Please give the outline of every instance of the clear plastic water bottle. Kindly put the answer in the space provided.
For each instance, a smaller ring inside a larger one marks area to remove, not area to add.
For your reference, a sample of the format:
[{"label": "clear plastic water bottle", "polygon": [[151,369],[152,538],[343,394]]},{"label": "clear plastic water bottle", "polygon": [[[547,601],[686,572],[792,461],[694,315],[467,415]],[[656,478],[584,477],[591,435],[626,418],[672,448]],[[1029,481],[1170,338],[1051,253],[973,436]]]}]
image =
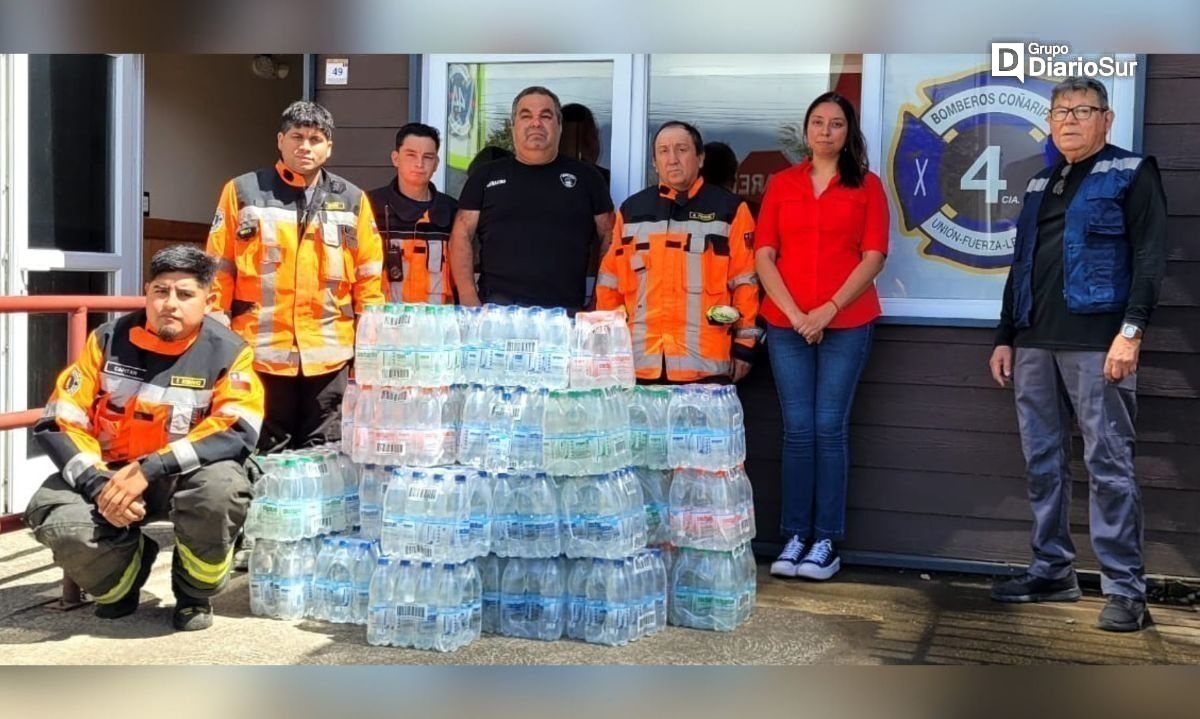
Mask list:
[{"label": "clear plastic water bottle", "polygon": [[632,470],[637,476],[643,492],[647,544],[654,545],[672,541],[669,521],[669,496],[672,473],[668,471],[638,467]]},{"label": "clear plastic water bottle", "polygon": [[495,634],[500,633],[501,619],[501,593],[502,577],[508,560],[491,553],[480,562],[479,569],[481,584],[481,606],[482,610],[481,629],[483,633]]},{"label": "clear plastic water bottle", "polygon": [[544,641],[556,641],[562,638],[566,624],[565,600],[567,576],[562,559],[558,557],[535,559],[529,562],[532,570],[529,574],[527,588],[528,632],[534,638]]},{"label": "clear plastic water bottle", "polygon": [[523,518],[525,529],[524,535],[526,556],[543,557],[556,557],[562,554],[561,521],[559,516],[557,487],[547,474],[538,472],[531,476],[529,483],[529,496],[528,510]]},{"label": "clear plastic water bottle", "polygon": [[305,617],[312,617],[316,609],[316,580],[315,571],[318,549],[320,545],[319,538],[312,538],[301,541],[302,577],[304,592]]},{"label": "clear plastic water bottle", "polygon": [[512,413],[512,425],[511,468],[520,471],[534,471],[540,469],[544,463],[543,445],[544,437],[544,427],[548,389],[522,389],[517,392],[517,400]]},{"label": "clear plastic water bottle", "polygon": [[378,390],[369,385],[360,385],[354,411],[350,455],[353,462],[364,463],[372,461],[374,449],[374,428],[376,420],[375,408]]},{"label": "clear plastic water bottle", "polygon": [[346,454],[351,454],[353,446],[355,411],[359,395],[359,386],[355,378],[348,379],[341,406],[341,438],[340,451]]},{"label": "clear plastic water bottle", "polygon": [[351,623],[358,624],[366,624],[370,604],[369,595],[371,579],[374,572],[378,555],[372,542],[356,540],[353,547],[352,580],[354,594],[352,602]]},{"label": "clear plastic water bottle", "polygon": [[585,616],[587,605],[586,587],[589,575],[593,567],[593,560],[582,558],[571,560],[566,589],[566,611],[567,617],[565,633],[568,638],[578,640],[584,640]]},{"label": "clear plastic water bottle", "polygon": [[455,309],[461,340],[459,368],[454,381],[459,383],[474,381],[481,377],[481,353],[482,349],[480,333],[484,311],[482,307],[467,307],[457,306]]},{"label": "clear plastic water bottle", "polygon": [[508,332],[505,342],[505,366],[503,384],[536,387],[537,382],[534,364],[537,358],[537,344],[536,329],[529,309],[511,305],[504,308],[505,320]]},{"label": "clear plastic water bottle", "polygon": [[650,548],[652,560],[652,581],[654,609],[655,616],[653,633],[660,631],[666,627],[668,622],[668,609],[669,577],[662,550],[658,548]]},{"label": "clear plastic water bottle", "polygon": [[487,556],[491,549],[493,502],[490,480],[481,472],[474,471],[464,474],[467,480],[469,497],[468,506],[468,540],[465,557],[470,558]]},{"label": "clear plastic water bottle", "polygon": [[260,539],[255,542],[248,562],[250,602],[251,613],[257,616],[273,617],[277,613],[275,562],[278,547],[274,540]]},{"label": "clear plastic water bottle", "polygon": [[438,604],[439,574],[435,569],[435,565],[429,562],[422,562],[419,569],[416,591],[416,604],[421,606],[424,610],[423,615],[416,627],[415,648],[419,649],[432,650],[436,648],[441,626],[439,619]]},{"label": "clear plastic water bottle", "polygon": [[436,600],[439,626],[437,636],[434,642],[434,649],[443,652],[453,651],[462,644],[464,631],[469,621],[469,615],[463,616],[463,589],[460,585],[455,563],[442,563],[436,596]]},{"label": "clear plastic water bottle", "polygon": [[342,484],[344,523],[347,532],[358,532],[361,526],[360,517],[360,503],[358,469],[346,454],[337,454],[336,460],[338,475]]},{"label": "clear plastic water bottle", "polygon": [[527,578],[528,573],[527,560],[515,556],[506,562],[501,578],[500,601],[500,634],[511,637],[530,639],[526,619],[528,615]]},{"label": "clear plastic water bottle", "polygon": [[304,559],[300,542],[285,542],[278,544],[275,556],[276,600],[276,617],[286,620],[301,619],[305,613]]},{"label": "clear plastic water bottle", "polygon": [[468,643],[477,639],[481,636],[483,611],[482,596],[482,581],[476,561],[470,561],[460,565],[461,583],[463,587],[463,598],[466,615],[469,619],[464,643]]},{"label": "clear plastic water bottle", "polygon": [[326,595],[326,612],[327,620],[333,623],[350,623],[353,618],[354,586],[353,565],[349,539],[342,539],[337,542],[337,547],[328,566],[325,583]]},{"label": "clear plastic water bottle", "polygon": [[710,619],[713,629],[717,631],[732,631],[738,624],[738,606],[742,588],[741,571],[731,552],[716,552],[711,555],[713,566],[713,577],[712,581]]},{"label": "clear plastic water bottle", "polygon": [[504,307],[489,304],[484,306],[480,327],[480,357],[479,378],[484,384],[499,385],[507,384],[507,342],[511,333]]},{"label": "clear plastic water bottle", "polygon": [[418,585],[420,574],[420,566],[408,560],[400,560],[397,568],[393,593],[395,604],[395,624],[391,644],[400,647],[412,647],[416,645],[418,628],[425,617],[425,608],[418,600]]},{"label": "clear plastic water bottle", "polygon": [[358,321],[355,346],[355,375],[358,382],[368,385],[377,384],[380,378],[381,360],[381,350],[380,335],[384,319],[384,307],[380,305],[367,305]]},{"label": "clear plastic water bottle", "polygon": [[330,586],[330,570],[337,547],[335,539],[331,537],[323,537],[316,548],[316,555],[311,605],[308,609],[308,616],[321,621],[327,621],[329,617]]},{"label": "clear plastic water bottle", "polygon": [[441,335],[439,345],[438,376],[435,384],[439,386],[450,385],[459,380],[461,369],[461,348],[463,339],[458,316],[457,308],[451,305],[438,305],[437,310],[438,322]]},{"label": "clear plastic water bottle", "polygon": [[547,308],[535,314],[534,321],[538,339],[537,382],[536,387],[551,389],[559,389],[568,387],[569,377],[571,337],[572,328],[571,321],[564,308]]},{"label": "clear plastic water bottle", "polygon": [[479,469],[485,468],[491,417],[491,395],[489,390],[480,384],[472,384],[465,393],[458,447],[458,461],[462,464]]},{"label": "clear plastic water bottle", "polygon": [[521,392],[520,388],[494,387],[490,389],[489,408],[489,420],[487,430],[487,440],[483,467],[490,471],[502,471],[510,468],[512,464],[513,414],[516,398]]},{"label": "clear plastic water bottle", "polygon": [[396,606],[395,589],[396,572],[388,557],[382,556],[377,559],[375,569],[370,580],[369,595],[369,611],[367,619],[367,643],[375,646],[385,646],[392,643],[395,627]]},{"label": "clear plastic water bottle", "polygon": [[366,539],[377,540],[381,538],[383,521],[384,485],[382,477],[383,468],[372,464],[368,464],[362,467],[359,484],[361,536]]}]

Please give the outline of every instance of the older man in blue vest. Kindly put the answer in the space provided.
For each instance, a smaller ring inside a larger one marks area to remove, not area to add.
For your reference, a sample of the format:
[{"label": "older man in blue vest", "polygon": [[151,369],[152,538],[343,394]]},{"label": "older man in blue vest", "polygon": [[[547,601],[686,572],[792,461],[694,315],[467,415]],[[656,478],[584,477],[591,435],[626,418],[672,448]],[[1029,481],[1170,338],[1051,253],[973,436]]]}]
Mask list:
[{"label": "older man in blue vest", "polygon": [[1105,87],[1094,79],[1069,78],[1053,89],[1049,117],[1051,136],[1063,159],[1030,180],[1018,222],[1013,263],[1004,292],[1001,319],[990,364],[993,377],[1002,386],[1012,381],[1034,515],[1032,541],[1033,559],[1026,574],[994,585],[992,599],[1004,602],[1077,601],[1081,596],[1073,565],[1076,550],[1070,535],[1071,459],[1071,417],[1077,418],[1084,441],[1084,464],[1090,477],[1090,532],[1093,549],[1102,569],[1101,586],[1106,602],[1096,626],[1107,631],[1137,631],[1147,624],[1143,554],[1143,511],[1134,473],[1136,382],[1140,346],[1159,293],[1165,259],[1166,210],[1161,181],[1154,159],[1143,157],[1106,143],[1113,116]]}]

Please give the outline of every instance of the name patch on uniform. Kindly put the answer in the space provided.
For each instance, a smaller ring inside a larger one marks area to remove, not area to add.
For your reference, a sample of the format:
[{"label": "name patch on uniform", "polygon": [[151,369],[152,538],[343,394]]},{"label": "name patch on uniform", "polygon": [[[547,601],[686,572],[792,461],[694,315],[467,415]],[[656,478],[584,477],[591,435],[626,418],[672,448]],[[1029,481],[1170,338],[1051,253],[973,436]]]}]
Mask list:
[{"label": "name patch on uniform", "polygon": [[110,374],[137,379],[142,379],[145,375],[145,369],[121,364],[111,360],[107,360],[103,368],[103,372]]},{"label": "name patch on uniform", "polygon": [[327,201],[324,206],[324,209],[329,210],[345,210],[346,206],[344,202],[340,201]]},{"label": "name patch on uniform", "polygon": [[198,389],[203,389],[206,384],[205,378],[182,376],[172,376],[170,379],[170,386]]},{"label": "name patch on uniform", "polygon": [[80,387],[82,383],[82,378],[80,370],[76,367],[71,369],[71,371],[63,385],[63,390],[70,394],[74,394]]},{"label": "name patch on uniform", "polygon": [[485,189],[501,185],[506,184],[507,180],[503,178],[499,179],[495,179],[490,181],[486,184]]},{"label": "name patch on uniform", "polygon": [[701,213],[693,211],[689,213],[689,219],[707,222],[714,221],[716,218],[716,213]]}]

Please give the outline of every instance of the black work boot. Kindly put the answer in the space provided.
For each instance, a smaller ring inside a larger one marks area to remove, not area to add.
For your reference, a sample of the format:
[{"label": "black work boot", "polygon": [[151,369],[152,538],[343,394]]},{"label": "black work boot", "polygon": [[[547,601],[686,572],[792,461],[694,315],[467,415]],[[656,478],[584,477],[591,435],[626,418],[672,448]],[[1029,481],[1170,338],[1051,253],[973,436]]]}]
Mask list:
[{"label": "black work boot", "polygon": [[1108,595],[1106,604],[1099,616],[1097,627],[1102,630],[1114,632],[1131,632],[1140,630],[1151,622],[1149,614],[1144,600],[1117,595]]},{"label": "black work boot", "polygon": [[142,539],[142,552],[141,563],[132,585],[128,592],[119,600],[113,603],[95,604],[94,615],[104,619],[116,619],[133,614],[139,606],[140,600],[140,590],[147,581],[156,557],[159,551],[159,546],[154,540],[143,534]]},{"label": "black work boot", "polygon": [[208,598],[200,599],[189,596],[179,588],[177,579],[173,579],[172,583],[176,604],[172,617],[172,626],[179,631],[196,631],[206,629],[212,626],[213,620],[213,611],[211,602]]},{"label": "black work boot", "polygon": [[1075,572],[1072,570],[1069,575],[1061,579],[1053,580],[1041,578],[1027,573],[1014,578],[996,583],[991,592],[992,601],[1011,603],[1047,602],[1076,602],[1082,597]]}]

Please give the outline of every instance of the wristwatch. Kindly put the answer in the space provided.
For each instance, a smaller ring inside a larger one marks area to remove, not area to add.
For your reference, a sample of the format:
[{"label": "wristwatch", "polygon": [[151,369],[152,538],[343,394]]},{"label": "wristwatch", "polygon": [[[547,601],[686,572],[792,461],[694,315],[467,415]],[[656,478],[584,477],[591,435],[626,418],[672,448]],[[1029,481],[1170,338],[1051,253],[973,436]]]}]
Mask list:
[{"label": "wristwatch", "polygon": [[1140,327],[1128,322],[1122,324],[1120,332],[1121,336],[1130,340],[1139,339],[1143,336],[1143,331]]}]

